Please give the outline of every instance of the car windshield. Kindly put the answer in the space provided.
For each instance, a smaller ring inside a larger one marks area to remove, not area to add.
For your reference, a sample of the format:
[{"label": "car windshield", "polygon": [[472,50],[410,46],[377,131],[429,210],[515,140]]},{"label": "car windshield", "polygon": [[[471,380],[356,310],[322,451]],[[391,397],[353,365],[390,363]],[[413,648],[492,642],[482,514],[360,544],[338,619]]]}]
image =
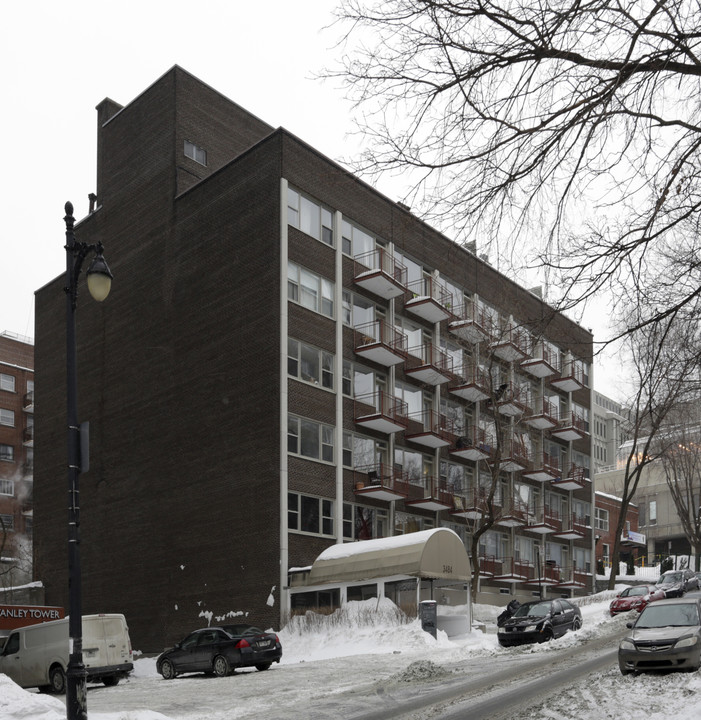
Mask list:
[{"label": "car windshield", "polygon": [[640,616],[635,626],[637,628],[659,628],[673,626],[694,626],[699,625],[699,616],[697,603],[683,603],[668,605],[663,605],[656,603],[647,606]]},{"label": "car windshield", "polygon": [[538,603],[531,603],[523,604],[518,608],[513,617],[544,617],[550,613],[551,606],[549,602],[544,603],[540,602]]},{"label": "car windshield", "polygon": [[681,582],[682,578],[681,573],[667,573],[662,576],[658,582],[658,584],[667,584]]},{"label": "car windshield", "polygon": [[633,587],[628,590],[625,594],[630,597],[631,596],[640,596],[647,595],[648,591],[647,587],[641,586],[643,587]]}]

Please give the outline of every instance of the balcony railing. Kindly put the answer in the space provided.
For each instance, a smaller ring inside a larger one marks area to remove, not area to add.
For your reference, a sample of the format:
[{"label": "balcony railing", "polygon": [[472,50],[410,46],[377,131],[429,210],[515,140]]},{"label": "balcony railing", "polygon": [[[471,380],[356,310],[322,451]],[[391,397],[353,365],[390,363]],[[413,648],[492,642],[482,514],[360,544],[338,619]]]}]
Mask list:
[{"label": "balcony railing", "polygon": [[405,309],[431,323],[441,322],[452,317],[452,295],[444,286],[432,277],[424,277],[408,283],[407,287],[408,291],[405,302]]},{"label": "balcony railing", "polygon": [[507,362],[522,361],[528,357],[529,347],[529,335],[523,328],[517,327],[511,327],[504,329],[494,328],[491,333],[493,339],[489,345],[489,349],[499,358]]},{"label": "balcony railing", "polygon": [[580,539],[585,537],[587,529],[586,520],[574,513],[568,513],[562,517],[561,528],[552,536],[563,539]]},{"label": "balcony railing", "polygon": [[508,558],[502,558],[500,562],[501,568],[500,572],[494,575],[494,580],[504,580],[514,582],[527,582],[531,580],[535,577],[535,567],[531,562],[510,557]]},{"label": "balcony railing", "polygon": [[535,429],[542,430],[550,430],[558,426],[559,422],[558,418],[559,412],[558,407],[548,400],[550,399],[544,398],[539,401],[535,402],[530,413],[524,416],[524,422]]},{"label": "balcony railing", "polygon": [[507,498],[503,507],[496,520],[497,524],[506,527],[521,527],[526,525],[528,520],[528,507],[519,497]]},{"label": "balcony railing", "polygon": [[383,298],[388,299],[400,296],[406,292],[407,278],[407,268],[385,249],[380,247],[354,257],[354,282],[359,286]]},{"label": "balcony railing", "polygon": [[573,360],[567,360],[563,362],[560,373],[549,379],[550,384],[562,391],[567,392],[573,392],[581,389],[585,387],[584,373],[581,365]]},{"label": "balcony railing", "polygon": [[555,487],[566,490],[577,490],[585,487],[587,481],[585,477],[585,468],[573,464],[570,467],[566,475],[557,478],[552,481],[552,486]]},{"label": "balcony railing", "polygon": [[492,397],[488,398],[485,403],[487,407],[496,407],[499,413],[507,417],[515,417],[521,415],[530,415],[532,411],[529,405],[529,400],[528,393],[520,387],[511,383],[503,383],[494,392]]},{"label": "balcony railing", "polygon": [[33,412],[34,408],[34,391],[32,390],[24,394],[23,399],[23,410],[27,412]]},{"label": "balcony railing", "polygon": [[409,423],[407,403],[397,397],[391,395],[382,390],[376,390],[375,392],[356,397],[354,401],[354,416],[356,424],[387,434],[405,430]]},{"label": "balcony railing", "polygon": [[588,433],[586,421],[574,412],[571,411],[564,414],[559,421],[557,426],[550,431],[553,436],[566,441],[574,441],[582,439],[587,436]]},{"label": "balcony railing", "polygon": [[564,588],[585,588],[591,581],[591,573],[585,569],[575,565],[572,565],[561,568],[560,579],[557,585]]},{"label": "balcony railing", "polygon": [[508,472],[513,472],[523,470],[529,467],[530,463],[529,451],[525,444],[517,440],[513,440],[502,443],[500,450],[499,466],[501,470]]},{"label": "balcony railing", "polygon": [[547,505],[542,505],[529,511],[526,527],[529,531],[543,535],[555,532],[561,530],[561,522],[558,513]]},{"label": "balcony railing", "polygon": [[555,481],[560,477],[559,458],[551,455],[545,452],[534,454],[531,468],[523,472],[524,477],[541,482]]},{"label": "balcony railing", "polygon": [[455,309],[454,315],[454,319],[450,321],[448,325],[449,331],[458,337],[470,343],[477,343],[488,339],[490,322],[489,318],[482,307],[467,299],[462,306]]},{"label": "balcony railing", "polygon": [[405,373],[420,382],[436,386],[448,381],[453,375],[453,361],[451,356],[431,343],[427,342],[409,349],[406,357],[405,368]]},{"label": "balcony railing", "polygon": [[23,429],[22,438],[23,436],[23,445],[29,447],[33,446],[34,436],[34,430],[33,426],[28,426]]},{"label": "balcony railing", "polygon": [[368,496],[377,500],[390,501],[405,499],[409,496],[409,484],[405,473],[389,464],[379,462],[374,464],[354,468],[353,475],[354,491],[356,495]]},{"label": "balcony railing", "polygon": [[354,349],[356,354],[387,367],[399,364],[405,360],[407,352],[407,339],[405,335],[383,320],[377,320],[372,322],[359,325],[354,328]]},{"label": "balcony railing", "polygon": [[486,429],[479,427],[472,427],[463,435],[456,436],[454,447],[450,449],[450,456],[462,459],[476,461],[493,459],[496,448],[496,442],[492,436]]},{"label": "balcony railing", "polygon": [[477,520],[488,515],[488,489],[481,487],[475,487],[465,493],[455,494],[454,499],[454,508],[452,514],[458,517],[471,520]]},{"label": "balcony railing", "polygon": [[485,369],[476,364],[470,364],[464,366],[460,369],[453,368],[455,379],[449,387],[449,392],[461,398],[472,402],[476,402],[487,399],[490,394],[491,382],[489,374]]},{"label": "balcony railing", "polygon": [[454,442],[455,436],[454,420],[440,413],[430,409],[408,415],[409,424],[405,432],[405,439],[434,449],[447,446]]},{"label": "balcony railing", "polygon": [[409,499],[405,500],[405,505],[411,506],[430,511],[436,511],[452,509],[454,505],[454,496],[452,490],[444,479],[431,476],[426,476],[421,479],[420,484],[409,483]]},{"label": "balcony railing", "polygon": [[558,362],[555,352],[549,345],[542,341],[538,341],[529,352],[531,356],[521,361],[521,367],[530,374],[538,378],[550,377],[556,374]]}]

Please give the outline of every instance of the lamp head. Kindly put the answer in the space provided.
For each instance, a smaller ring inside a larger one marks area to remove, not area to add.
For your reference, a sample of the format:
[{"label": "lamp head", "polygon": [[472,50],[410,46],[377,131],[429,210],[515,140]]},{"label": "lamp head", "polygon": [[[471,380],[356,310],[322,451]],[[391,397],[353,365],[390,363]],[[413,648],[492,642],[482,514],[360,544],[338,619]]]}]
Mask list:
[{"label": "lamp head", "polygon": [[111,283],[113,276],[102,254],[102,246],[100,242],[96,250],[96,254],[86,274],[88,289],[91,295],[96,301],[101,302],[105,300],[109,293],[111,288]]}]

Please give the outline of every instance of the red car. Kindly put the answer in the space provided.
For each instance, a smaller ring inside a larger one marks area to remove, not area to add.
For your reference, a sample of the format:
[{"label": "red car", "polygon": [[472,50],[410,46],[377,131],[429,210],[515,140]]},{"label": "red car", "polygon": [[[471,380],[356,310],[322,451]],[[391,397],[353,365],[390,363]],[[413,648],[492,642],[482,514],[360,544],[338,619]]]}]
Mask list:
[{"label": "red car", "polygon": [[618,594],[616,598],[611,602],[609,610],[611,616],[626,612],[633,610],[640,612],[651,602],[665,598],[665,592],[653,586],[640,585],[627,588]]}]

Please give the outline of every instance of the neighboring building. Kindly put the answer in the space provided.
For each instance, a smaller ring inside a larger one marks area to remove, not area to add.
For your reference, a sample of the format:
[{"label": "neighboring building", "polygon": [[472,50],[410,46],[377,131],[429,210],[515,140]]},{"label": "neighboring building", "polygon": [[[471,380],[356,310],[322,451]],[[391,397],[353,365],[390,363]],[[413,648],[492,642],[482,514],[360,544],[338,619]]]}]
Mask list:
[{"label": "neighboring building", "polygon": [[594,390],[592,411],[593,419],[591,430],[593,447],[594,471],[596,473],[611,469],[615,466],[617,451],[624,439],[622,435],[623,409],[622,405]]},{"label": "neighboring building", "polygon": [[[611,567],[613,563],[612,551],[614,546],[616,530],[621,512],[622,498],[602,492],[597,490],[595,494],[595,532],[597,572],[602,575],[605,568]],[[620,542],[619,562],[638,564],[647,560],[645,553],[646,547],[646,540],[645,535],[639,532],[638,517],[638,507],[634,504],[629,504],[626,515],[626,519]]]},{"label": "neighboring building", "polygon": [[29,582],[32,574],[32,507],[34,423],[34,349],[31,339],[9,332],[0,332],[0,590]]},{"label": "neighboring building", "polygon": [[[542,590],[557,596],[589,592],[594,585],[590,420],[592,335],[493,268],[283,129],[272,128],[176,66],[124,108],[108,99],[98,105],[97,200],[75,231],[80,242],[103,242],[114,279],[111,296],[98,307],[80,287],[77,309],[80,419],[90,421],[90,471],[81,477],[81,552],[84,612],[125,612],[136,649],[150,652],[210,619],[240,614],[263,627],[280,625],[292,610],[335,599],[299,580],[329,545],[448,526],[466,543],[483,508],[490,461],[502,469],[496,497],[501,523],[481,538],[481,589],[474,601],[504,603],[513,595],[528,599]],[[66,605],[68,595],[65,498],[65,413],[64,280],[59,277],[36,293],[37,449],[35,508],[36,578],[45,583],[47,604]],[[361,578],[345,585],[346,597],[365,597]]]},{"label": "neighboring building", "polygon": [[[683,556],[691,556],[692,550],[683,529],[676,506],[669,490],[662,461],[657,460],[646,465],[641,474],[637,489],[632,499],[637,507],[639,529],[646,539],[646,563],[653,564],[670,555]],[[625,475],[625,463],[630,451],[631,444],[629,440],[620,447],[618,455],[617,469],[597,474],[595,481],[597,491],[618,494],[622,492]]]}]

